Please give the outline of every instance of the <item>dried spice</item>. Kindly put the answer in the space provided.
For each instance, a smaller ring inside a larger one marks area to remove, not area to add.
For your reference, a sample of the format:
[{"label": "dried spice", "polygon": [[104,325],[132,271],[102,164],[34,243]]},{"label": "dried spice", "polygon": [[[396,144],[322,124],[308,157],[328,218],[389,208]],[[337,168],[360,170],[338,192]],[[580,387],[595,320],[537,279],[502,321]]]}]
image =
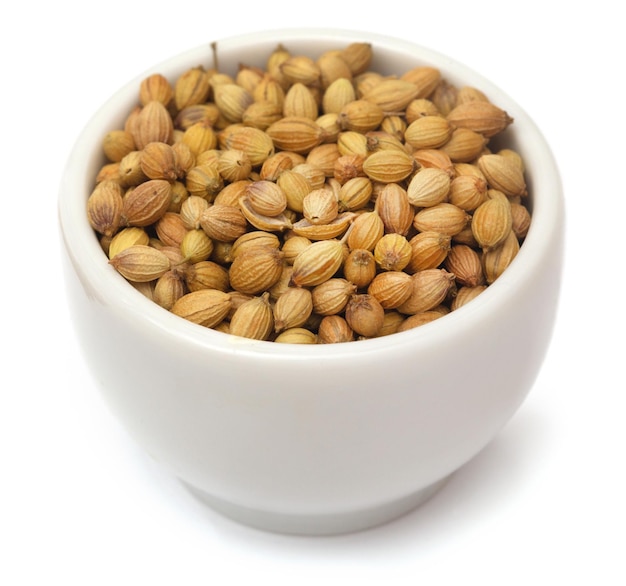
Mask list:
[{"label": "dried spice", "polygon": [[504,273],[518,253],[531,224],[527,170],[519,153],[504,144],[491,151],[491,140],[515,121],[479,88],[454,86],[434,67],[421,64],[388,76],[371,69],[374,47],[364,41],[315,55],[301,55],[280,44],[266,57],[265,68],[241,63],[235,72],[220,71],[210,64],[191,67],[173,80],[154,72],[139,83],[136,103],[119,129],[110,130],[102,139],[103,163],[87,196],[86,215],[113,269],[165,310],[196,324],[233,336],[289,344],[344,343],[403,332],[437,320],[471,302]]}]

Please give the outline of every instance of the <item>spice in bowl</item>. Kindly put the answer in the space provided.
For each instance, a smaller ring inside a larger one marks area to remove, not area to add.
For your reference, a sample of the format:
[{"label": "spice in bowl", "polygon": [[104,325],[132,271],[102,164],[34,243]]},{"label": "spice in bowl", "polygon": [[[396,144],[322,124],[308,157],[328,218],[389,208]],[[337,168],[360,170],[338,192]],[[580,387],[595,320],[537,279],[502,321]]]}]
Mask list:
[{"label": "spice in bowl", "polygon": [[371,69],[373,49],[370,43],[356,42],[316,56],[293,54],[281,45],[268,55],[264,69],[242,64],[233,75],[214,67],[194,66],[172,80],[155,72],[139,84],[136,107],[129,111],[123,127],[106,133],[101,144],[106,161],[99,171],[87,203],[87,214],[112,267],[159,306],[189,321],[233,335],[274,342],[306,344],[347,342],[394,334],[439,319],[475,298],[495,281],[516,257],[531,222],[524,162],[516,150],[493,142],[514,120],[476,87],[453,87],[436,68],[423,64],[389,77]]}]

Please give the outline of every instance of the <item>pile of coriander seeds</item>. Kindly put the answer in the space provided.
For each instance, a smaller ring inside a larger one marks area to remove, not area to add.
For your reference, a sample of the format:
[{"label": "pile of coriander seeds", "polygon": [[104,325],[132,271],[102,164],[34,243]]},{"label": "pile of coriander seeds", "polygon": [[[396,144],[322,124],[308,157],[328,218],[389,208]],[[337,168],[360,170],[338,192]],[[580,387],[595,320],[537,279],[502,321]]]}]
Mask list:
[{"label": "pile of coriander seeds", "polygon": [[191,67],[174,80],[152,73],[139,84],[136,106],[129,112],[122,128],[108,132],[101,142],[105,159],[87,201],[87,216],[112,267],[154,303],[184,319],[227,334],[280,343],[340,343],[390,335],[439,319],[474,299],[500,276],[517,254],[531,222],[523,158],[511,148],[492,149],[491,140],[514,122],[510,116],[478,88],[452,86],[437,68],[422,64],[393,76],[371,70],[373,47],[367,42],[355,43],[315,56],[293,54],[280,44],[267,57],[265,69],[241,64],[233,75],[201,65]]}]

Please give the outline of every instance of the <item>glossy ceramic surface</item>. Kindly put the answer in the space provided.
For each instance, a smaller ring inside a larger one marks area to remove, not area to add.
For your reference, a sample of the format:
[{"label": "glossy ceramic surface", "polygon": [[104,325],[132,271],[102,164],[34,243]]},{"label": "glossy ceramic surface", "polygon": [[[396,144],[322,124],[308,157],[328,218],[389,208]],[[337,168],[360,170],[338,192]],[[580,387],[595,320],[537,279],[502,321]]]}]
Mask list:
[{"label": "glossy ceramic surface", "polygon": [[213,63],[209,45],[195,48],[143,73],[113,96],[85,127],[68,161],[59,195],[59,218],[65,253],[68,299],[85,358],[109,406],[140,446],[212,507],[245,523],[269,530],[308,534],[351,532],[391,520],[428,499],[458,469],[478,453],[512,417],[534,384],[551,337],[560,287],[564,215],[561,184],[552,154],[542,135],[520,106],[486,79],[452,59],[414,44],[358,31],[290,30],[266,32],[218,41],[219,66],[223,71],[235,71],[239,62],[261,65],[279,41],[295,53],[315,54],[355,41],[369,40],[375,49],[374,69],[397,74],[419,64],[435,65],[451,83],[479,87],[516,120],[505,136],[525,159],[533,213],[532,225],[521,251],[502,277],[470,304],[435,322],[398,335],[341,345],[297,346],[235,338],[182,320],[147,300],[110,267],[86,219],[85,203],[102,160],[100,145],[105,132],[119,127],[136,100],[139,80],[152,71],[174,78],[192,65]]}]

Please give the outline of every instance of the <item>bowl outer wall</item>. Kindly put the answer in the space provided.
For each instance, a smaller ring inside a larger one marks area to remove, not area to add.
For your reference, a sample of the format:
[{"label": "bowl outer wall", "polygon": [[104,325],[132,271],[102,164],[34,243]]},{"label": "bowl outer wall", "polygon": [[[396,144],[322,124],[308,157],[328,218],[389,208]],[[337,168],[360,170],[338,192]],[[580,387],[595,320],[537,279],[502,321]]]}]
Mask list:
[{"label": "bowl outer wall", "polygon": [[374,44],[374,69],[398,73],[420,64],[438,66],[449,82],[477,86],[516,119],[506,135],[527,163],[534,219],[525,243],[506,273],[470,304],[432,324],[386,338],[339,345],[306,347],[238,339],[184,321],[145,299],[106,263],[106,258],[85,218],[85,203],[102,160],[99,144],[106,131],[120,126],[135,102],[140,78],[157,71],[174,78],[192,65],[212,65],[209,45],[188,51],[145,72],[115,94],[89,122],[70,156],[59,195],[59,216],[65,254],[65,275],[70,306],[87,364],[112,410],[132,436],[149,454],[186,482],[221,499],[252,508],[287,513],[324,514],[366,508],[405,496],[445,477],[476,455],[514,414],[536,379],[551,337],[560,286],[564,216],[560,178],[548,145],[524,111],[492,83],[450,58],[407,42],[355,31],[272,31],[217,41],[220,69],[235,71],[239,62],[260,65],[279,41],[293,52],[315,54],[353,41],[368,40]]}]

